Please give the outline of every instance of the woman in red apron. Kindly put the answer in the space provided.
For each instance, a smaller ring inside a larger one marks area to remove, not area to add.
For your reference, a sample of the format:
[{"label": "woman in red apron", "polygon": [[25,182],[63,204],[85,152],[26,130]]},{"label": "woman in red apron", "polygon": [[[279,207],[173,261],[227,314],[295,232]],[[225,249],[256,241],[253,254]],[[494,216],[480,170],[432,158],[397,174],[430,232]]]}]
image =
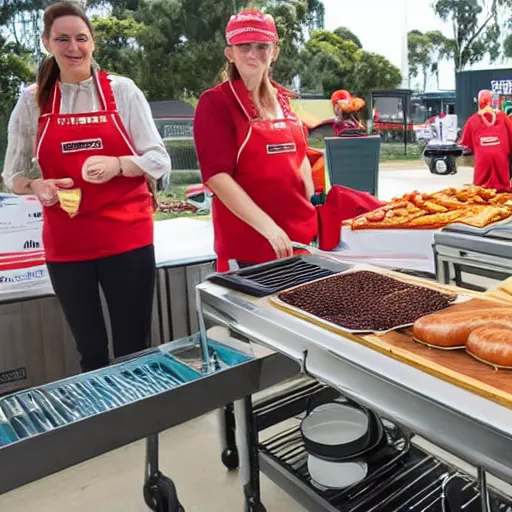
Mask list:
[{"label": "woman in red apron", "polygon": [[[148,104],[140,91],[131,80],[92,70],[92,53],[94,46],[91,24],[82,10],[74,3],[62,2],[51,5],[45,12],[43,43],[52,56],[42,64],[38,77],[38,85],[24,91],[12,115],[9,126],[9,144],[3,176],[8,186],[17,194],[36,194],[43,205],[43,240],[50,278],[80,352],[82,371],[90,371],[109,364],[108,338],[100,300],[99,288],[101,284],[109,310],[115,357],[120,357],[145,349],[150,331],[155,273],[155,260],[153,242],[153,204],[146,177],[157,179],[170,169],[170,160],[153,122]],[[35,155],[43,178],[30,180],[26,172],[30,165],[30,147],[35,147]]]},{"label": "woman in red apron", "polygon": [[479,110],[468,119],[464,127],[463,135],[460,144],[471,150],[475,156],[473,184],[486,188],[495,189],[499,192],[505,192],[511,190],[510,169],[510,156],[512,152],[512,121],[505,113],[492,107],[492,93],[487,90],[481,90],[478,97]]},{"label": "woman in red apron", "polygon": [[289,97],[284,89],[270,80],[268,71],[278,55],[278,35],[272,17],[255,10],[248,10],[231,17],[226,29],[227,46],[225,53],[228,62],[225,82],[202,94],[197,106],[194,121],[194,137],[203,181],[214,194],[213,217],[218,271],[224,271],[241,266],[287,257],[293,254],[292,242],[310,244],[317,232],[317,216],[310,199],[314,192],[309,162],[306,155],[306,140],[301,124],[290,108]]}]

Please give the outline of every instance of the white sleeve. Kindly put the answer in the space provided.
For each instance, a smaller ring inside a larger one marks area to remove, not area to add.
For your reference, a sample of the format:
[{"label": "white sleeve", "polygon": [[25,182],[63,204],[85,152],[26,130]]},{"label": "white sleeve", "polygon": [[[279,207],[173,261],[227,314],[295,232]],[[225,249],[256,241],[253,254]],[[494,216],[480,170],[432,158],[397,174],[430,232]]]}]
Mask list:
[{"label": "white sleeve", "polygon": [[32,159],[33,161],[33,151],[36,134],[34,130],[34,118],[37,114],[32,103],[34,103],[33,93],[29,91],[24,91],[17,103],[11,114],[8,125],[8,142],[2,174],[2,178],[6,186],[12,190],[13,184],[18,177],[22,176],[32,178],[31,174],[33,170]]},{"label": "white sleeve", "polygon": [[121,119],[139,156],[129,157],[141,170],[154,179],[158,179],[171,171],[171,160],[154,122],[150,107],[142,91],[130,80],[126,80],[126,90],[116,98]]}]

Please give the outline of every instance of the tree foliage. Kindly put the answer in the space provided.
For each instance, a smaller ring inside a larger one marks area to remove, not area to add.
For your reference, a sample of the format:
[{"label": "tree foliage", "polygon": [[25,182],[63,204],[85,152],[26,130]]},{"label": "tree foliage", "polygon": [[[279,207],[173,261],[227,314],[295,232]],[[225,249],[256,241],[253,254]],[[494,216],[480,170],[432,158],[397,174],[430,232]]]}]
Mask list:
[{"label": "tree foliage", "polygon": [[491,61],[495,61],[500,56],[502,29],[505,20],[509,19],[509,13],[512,6],[512,0],[436,0],[433,5],[435,11],[440,19],[452,25],[452,37],[447,40],[445,46],[445,52],[454,62],[456,72],[463,70],[468,66],[481,61],[485,56],[489,56]]},{"label": "tree foliage", "polygon": [[[136,82],[150,100],[164,100],[199,96],[201,92],[215,84],[225,63],[223,51],[225,45],[224,32],[227,21],[232,14],[247,6],[247,0],[82,0],[92,18],[95,29],[96,52],[95,57],[101,68],[110,72],[128,76]],[[322,0],[253,0],[252,5],[273,15],[280,35],[280,56],[273,70],[273,76],[279,82],[289,87],[295,74],[303,75],[303,84],[312,90],[323,91],[327,96],[334,90],[344,86],[359,93],[372,88],[391,87],[398,84],[398,70],[382,57],[362,51],[359,39],[347,29],[340,28],[334,34],[324,30],[325,9]],[[17,68],[12,61],[13,57],[4,56],[5,75],[12,81],[10,90],[17,94],[21,84],[32,78],[38,60],[30,57],[40,45],[41,15],[51,0],[5,0],[0,7],[0,20],[7,29],[9,41],[25,55],[22,60],[26,68]]]},{"label": "tree foliage", "polygon": [[354,43],[357,47],[361,49],[362,48],[362,44],[360,40],[357,35],[356,35],[346,27],[340,27],[336,29],[335,29],[333,33],[342,39],[346,41],[349,41]]},{"label": "tree foliage", "polygon": [[401,80],[401,72],[385,58],[379,55],[367,52],[359,48],[355,43],[343,39],[333,33],[326,31],[314,31],[307,43],[301,59],[308,63],[304,82],[306,86],[312,88],[320,77],[323,91],[326,96],[330,96],[335,90],[342,88],[363,96],[373,89],[391,89],[397,87]]},{"label": "tree foliage", "polygon": [[449,40],[439,31],[432,31],[424,33],[414,30],[408,33],[408,45],[409,77],[422,77],[423,87],[424,91],[427,87],[427,83],[429,76],[435,76],[439,83],[439,62],[446,58],[449,54]]}]

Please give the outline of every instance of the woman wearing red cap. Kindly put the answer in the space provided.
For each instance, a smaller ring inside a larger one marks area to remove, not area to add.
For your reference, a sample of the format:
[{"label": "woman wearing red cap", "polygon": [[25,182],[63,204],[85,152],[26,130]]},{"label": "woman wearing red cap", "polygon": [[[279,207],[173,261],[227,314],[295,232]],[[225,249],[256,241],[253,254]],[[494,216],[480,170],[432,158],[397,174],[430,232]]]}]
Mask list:
[{"label": "woman wearing red cap", "polygon": [[470,117],[465,124],[462,138],[460,144],[473,152],[475,160],[473,184],[486,188],[495,189],[501,192],[510,190],[510,162],[509,158],[512,151],[512,122],[506,114],[492,107],[492,93],[487,90],[481,90],[478,97],[479,110]]},{"label": "woman wearing red cap", "polygon": [[269,71],[278,56],[278,36],[273,18],[255,10],[248,10],[231,17],[226,29],[227,46],[224,53],[228,61],[225,81],[202,95],[197,106],[194,123],[194,136],[203,182],[214,192],[213,215],[217,269],[221,271],[293,255],[292,242],[310,244],[317,232],[316,210],[309,200],[314,193],[310,166],[306,154],[306,139],[300,122],[291,110],[288,96],[285,90],[270,79]]}]

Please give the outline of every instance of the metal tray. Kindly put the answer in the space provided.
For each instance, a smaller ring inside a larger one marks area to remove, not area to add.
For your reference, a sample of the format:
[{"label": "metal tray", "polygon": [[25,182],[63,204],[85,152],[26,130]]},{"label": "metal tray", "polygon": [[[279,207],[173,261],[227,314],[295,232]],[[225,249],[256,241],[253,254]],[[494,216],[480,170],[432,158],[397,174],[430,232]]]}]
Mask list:
[{"label": "metal tray", "polygon": [[313,281],[321,278],[330,276],[352,267],[349,263],[340,268],[339,262],[316,256],[304,255],[278,260],[271,262],[257,265],[247,268],[225,273],[216,273],[208,276],[207,280],[233,290],[257,297],[262,297],[275,294],[283,290]]},{"label": "metal tray", "polygon": [[[275,307],[285,312],[293,315],[314,324],[327,329],[333,332],[339,333],[339,331],[352,334],[385,334],[390,332],[407,328],[413,326],[413,323],[399,325],[393,326],[387,329],[379,330],[374,330],[352,329],[331,322],[308,312],[302,309],[287,303],[277,296],[270,298],[270,303]],[[439,290],[435,287],[427,286],[423,286],[416,283],[409,283],[406,277],[402,278],[393,276],[385,276],[387,277],[410,284],[417,287],[428,288],[450,296],[450,293]],[[454,294],[454,299],[450,305],[452,305],[469,300],[473,297],[460,294]],[[343,274],[368,270],[362,266],[358,267],[348,269],[339,273]],[[298,285],[286,290],[287,293],[301,287],[303,285]],[[327,279],[332,276],[326,276],[326,277],[314,280],[316,281]]]}]

